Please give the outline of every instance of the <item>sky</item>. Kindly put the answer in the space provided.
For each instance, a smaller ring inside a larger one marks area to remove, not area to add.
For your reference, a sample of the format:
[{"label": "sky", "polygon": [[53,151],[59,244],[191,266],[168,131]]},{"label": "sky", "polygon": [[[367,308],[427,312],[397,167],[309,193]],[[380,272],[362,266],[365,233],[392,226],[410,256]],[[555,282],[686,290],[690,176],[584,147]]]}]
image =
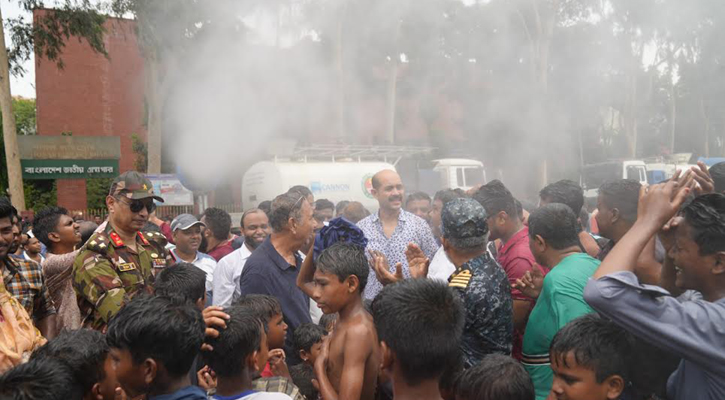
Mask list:
[{"label": "sky", "polygon": [[[28,98],[36,98],[35,81],[34,57],[22,64],[26,71],[25,76],[17,77],[11,76],[11,92],[13,96],[20,96]],[[2,12],[3,19],[22,17],[27,21],[31,21],[32,17],[31,13],[24,10],[19,6],[17,0],[0,0],[0,5]],[[6,46],[9,47],[11,42],[8,32],[5,30],[5,36]]]}]

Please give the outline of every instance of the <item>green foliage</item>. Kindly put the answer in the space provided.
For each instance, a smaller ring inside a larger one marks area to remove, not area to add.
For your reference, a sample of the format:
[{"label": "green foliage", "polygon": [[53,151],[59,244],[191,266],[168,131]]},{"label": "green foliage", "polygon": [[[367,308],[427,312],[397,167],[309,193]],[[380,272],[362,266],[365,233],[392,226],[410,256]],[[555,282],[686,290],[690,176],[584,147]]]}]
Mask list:
[{"label": "green foliage", "polygon": [[135,156],[134,164],[134,168],[138,171],[144,173],[147,171],[148,161],[148,148],[147,143],[142,140],[135,132],[132,136],[132,150]]},{"label": "green foliage", "polygon": [[57,189],[55,180],[30,180],[24,182],[24,186],[25,200],[27,209],[37,211],[43,208],[57,205]]},{"label": "green foliage", "polygon": [[[18,135],[32,135],[36,134],[36,103],[35,99],[31,99],[13,98],[13,110],[16,121],[16,128]],[[5,195],[8,184],[7,168],[5,168],[6,162],[4,146],[4,141],[0,139],[0,166],[4,166],[0,170],[0,195]],[[2,133],[2,117],[0,114],[0,133]]]},{"label": "green foliage", "polygon": [[105,200],[109,192],[113,179],[111,178],[97,178],[93,179],[86,179],[87,207],[90,209],[105,208]]}]

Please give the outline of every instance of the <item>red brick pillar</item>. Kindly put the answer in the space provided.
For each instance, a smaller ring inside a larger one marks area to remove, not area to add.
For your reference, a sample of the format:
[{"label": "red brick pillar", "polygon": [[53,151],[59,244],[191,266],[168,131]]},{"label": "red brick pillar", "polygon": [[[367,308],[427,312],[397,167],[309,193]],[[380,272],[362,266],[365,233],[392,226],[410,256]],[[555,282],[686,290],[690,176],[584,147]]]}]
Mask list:
[{"label": "red brick pillar", "polygon": [[87,209],[87,200],[86,183],[85,179],[57,179],[57,200],[58,206],[66,208],[70,211],[83,210]]}]

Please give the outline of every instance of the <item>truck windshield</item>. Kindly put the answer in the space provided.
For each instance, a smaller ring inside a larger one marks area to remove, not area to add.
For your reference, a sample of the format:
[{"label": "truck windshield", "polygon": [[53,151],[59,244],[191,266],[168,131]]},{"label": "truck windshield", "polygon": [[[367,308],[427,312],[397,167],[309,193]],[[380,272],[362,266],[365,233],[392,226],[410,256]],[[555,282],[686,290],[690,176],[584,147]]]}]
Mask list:
[{"label": "truck windshield", "polygon": [[484,173],[483,168],[477,167],[472,168],[464,168],[465,179],[465,183],[467,187],[472,187],[484,184]]},{"label": "truck windshield", "polygon": [[582,172],[582,185],[585,190],[592,189],[597,189],[605,182],[620,179],[622,178],[622,164],[617,162],[605,163],[588,165],[583,167]]}]

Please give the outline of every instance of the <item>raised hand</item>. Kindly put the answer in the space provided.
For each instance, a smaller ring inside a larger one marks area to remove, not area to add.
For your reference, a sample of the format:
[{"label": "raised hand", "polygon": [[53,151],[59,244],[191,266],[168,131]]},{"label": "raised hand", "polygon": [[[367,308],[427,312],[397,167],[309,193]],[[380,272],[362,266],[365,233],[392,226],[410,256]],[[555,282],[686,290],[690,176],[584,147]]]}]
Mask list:
[{"label": "raised hand", "polygon": [[541,292],[543,285],[544,275],[538,265],[534,265],[530,271],[528,271],[512,285],[512,288],[520,290],[524,295],[533,299],[537,299]]},{"label": "raised hand", "polygon": [[268,360],[273,374],[277,376],[285,377],[291,379],[291,376],[289,372],[288,367],[286,363],[286,356],[283,349],[274,349],[269,352],[269,356]]},{"label": "raised hand", "polygon": [[397,282],[404,279],[404,276],[402,270],[402,264],[398,262],[395,266],[395,274],[391,273],[387,260],[381,252],[370,249],[369,253],[371,257],[370,262],[372,268],[375,273],[378,280],[382,285],[386,285]]},{"label": "raised hand", "polygon": [[694,177],[695,173],[690,173],[682,175],[681,171],[677,171],[670,181],[664,183],[651,186],[643,186],[640,191],[640,195],[638,209],[638,221],[642,221],[656,226],[658,230],[674,217],[692,190],[696,182]]},{"label": "raised hand", "polygon": [[407,248],[406,252],[405,252],[411,277],[416,278],[425,278],[428,274],[430,263],[430,259],[425,254],[420,247],[413,243],[410,243]]},{"label": "raised hand", "polygon": [[715,191],[714,181],[711,176],[705,163],[701,161],[697,162],[697,167],[692,167],[691,170],[695,181],[699,186],[695,188],[698,195],[705,194],[714,193]]},{"label": "raised hand", "polygon": [[204,366],[202,369],[197,372],[198,385],[204,390],[208,391],[217,387],[217,381],[216,374],[208,366]]},{"label": "raised hand", "polygon": [[[220,329],[226,329],[226,322],[230,319],[229,315],[223,312],[223,308],[216,306],[209,306],[201,312],[206,326],[205,335],[208,338],[218,338]],[[202,350],[207,351],[212,351],[213,347],[205,343],[202,346]]]}]

